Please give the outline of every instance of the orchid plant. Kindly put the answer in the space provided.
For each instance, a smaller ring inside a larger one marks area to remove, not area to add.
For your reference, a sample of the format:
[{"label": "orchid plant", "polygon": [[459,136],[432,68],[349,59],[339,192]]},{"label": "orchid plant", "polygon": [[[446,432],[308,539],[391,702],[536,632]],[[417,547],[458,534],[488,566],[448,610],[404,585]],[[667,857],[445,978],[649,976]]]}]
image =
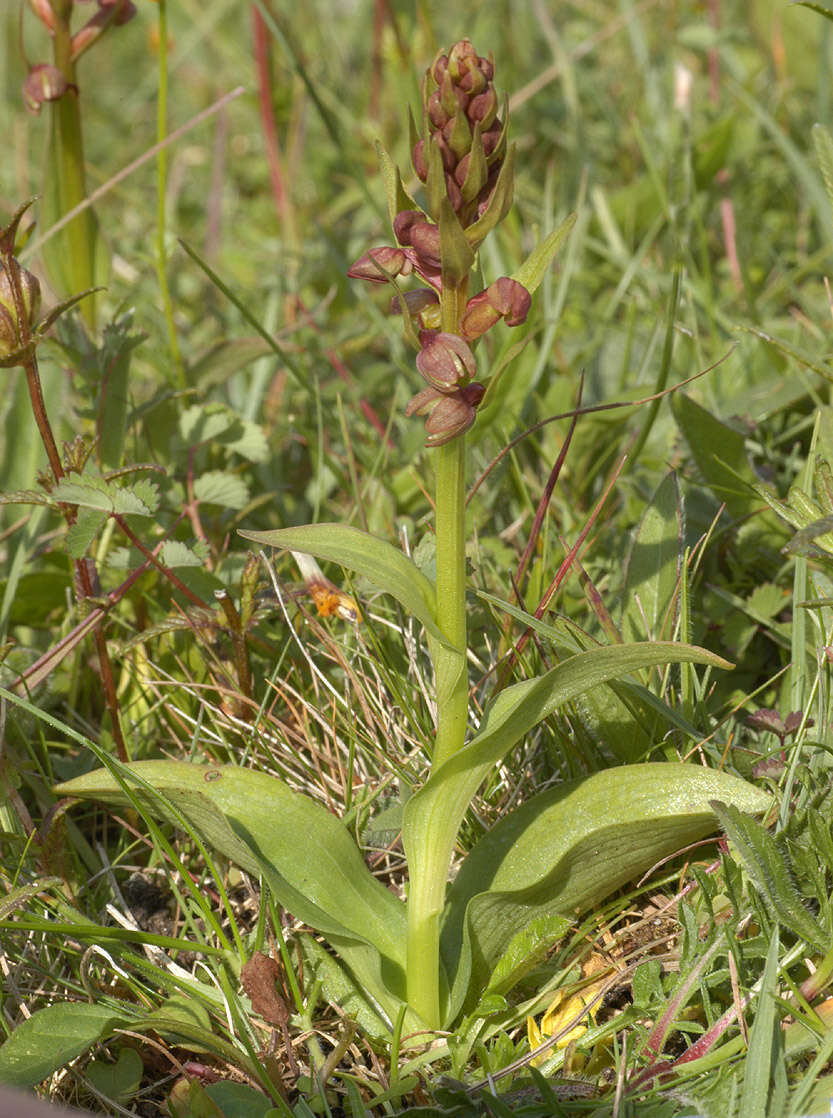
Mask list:
[{"label": "orchid plant", "polygon": [[[407,790],[402,835],[409,877],[406,899],[396,896],[373,877],[348,829],[326,809],[274,777],[233,765],[210,767],[171,761],[148,761],[101,770],[58,786],[61,794],[132,804],[190,827],[202,840],[263,880],[282,906],[325,938],[341,959],[366,1028],[389,1038],[403,1031],[423,1042],[432,1031],[451,1028],[464,1014],[493,1013],[547,945],[561,937],[575,918],[655,862],[717,827],[710,801],[719,800],[746,811],[762,811],[769,798],[742,780],[698,765],[664,762],[614,768],[544,790],[501,820],[469,851],[448,883],[460,827],[473,798],[492,768],[550,714],[588,690],[655,665],[680,662],[729,667],[706,649],[669,641],[623,644],[582,650],[554,641],[558,664],[545,674],[503,687],[476,724],[469,711],[464,494],[467,434],[497,381],[478,351],[478,339],[501,323],[519,327],[526,318],[533,294],[570,230],[569,221],[554,231],[512,276],[501,276],[480,287],[477,251],[512,207],[515,152],[509,141],[509,115],[494,86],[494,65],[465,39],[437,57],[425,75],[420,122],[410,120],[413,168],[422,186],[419,202],[406,191],[401,174],[384,152],[380,152],[396,245],[369,249],[350,269],[350,276],[389,286],[424,384],[407,405],[406,414],[424,417],[435,482],[436,579],[432,579],[395,545],[344,524],[330,523],[242,533],[249,541],[339,564],[391,596],[422,625],[433,669],[436,722],[428,778]],[[414,275],[423,283],[415,290],[402,287]]]}]

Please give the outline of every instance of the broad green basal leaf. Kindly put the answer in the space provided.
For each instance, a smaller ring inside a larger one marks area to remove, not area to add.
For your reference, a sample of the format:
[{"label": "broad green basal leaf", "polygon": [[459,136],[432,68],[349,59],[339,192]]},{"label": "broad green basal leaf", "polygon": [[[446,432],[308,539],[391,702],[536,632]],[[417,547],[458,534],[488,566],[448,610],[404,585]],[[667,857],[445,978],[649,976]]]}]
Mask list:
[{"label": "broad green basal leaf", "polygon": [[447,959],[453,958],[453,943],[461,944],[464,912],[472,957],[472,987],[482,986],[514,936],[539,919],[558,914],[574,919],[673,852],[720,828],[709,801],[719,798],[743,812],[762,812],[771,804],[771,795],[736,777],[693,764],[662,762],[615,767],[563,784],[539,794],[500,821],[467,855],[449,892],[444,935]]},{"label": "broad green basal leaf", "polygon": [[[324,935],[389,1013],[404,991],[405,909],[401,902],[372,876],[347,829],[322,806],[293,791],[275,777],[234,766],[204,766],[172,761],[141,761],[121,770],[138,804],[151,815],[179,823],[177,811],[202,840],[252,874],[263,875],[281,905]],[[121,782],[108,770],[99,770],[57,786],[58,794],[99,800],[120,806],[131,802]]]},{"label": "broad green basal leaf", "polygon": [[445,642],[436,622],[435,590],[432,584],[408,557],[390,544],[351,526],[337,523],[323,523],[262,532],[240,531],[240,535],[259,544],[286,550],[305,552],[321,559],[335,562],[359,574],[381,590],[394,596],[405,609],[419,620],[433,637]]},{"label": "broad green basal leaf", "polygon": [[[697,662],[728,668],[730,664],[700,647],[669,642],[647,642],[612,646],[573,655],[543,676],[508,687],[498,697],[484,718],[479,731],[467,746],[441,766],[407,803],[403,831],[403,841],[409,865],[449,866],[459,826],[475,792],[490,770],[523,736],[558,708],[590,689],[643,668],[674,662]],[[458,968],[450,1006],[452,1010],[466,982],[465,968]]]}]

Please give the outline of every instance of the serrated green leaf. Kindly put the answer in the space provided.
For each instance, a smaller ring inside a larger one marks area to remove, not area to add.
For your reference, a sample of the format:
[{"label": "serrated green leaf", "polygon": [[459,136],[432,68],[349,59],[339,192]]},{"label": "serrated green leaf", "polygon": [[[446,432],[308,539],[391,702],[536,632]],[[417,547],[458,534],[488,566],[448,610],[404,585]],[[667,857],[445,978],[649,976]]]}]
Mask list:
[{"label": "serrated green leaf", "polygon": [[115,1028],[126,1025],[131,1018],[106,1006],[93,1004],[64,1002],[37,1011],[18,1025],[0,1048],[0,1083],[12,1087],[31,1088],[89,1049],[93,1044],[111,1034]]},{"label": "serrated green leaf", "polygon": [[198,500],[231,509],[241,509],[249,502],[249,489],[244,480],[235,474],[217,470],[205,472],[194,481],[194,492]]},{"label": "serrated green leaf", "polygon": [[824,952],[830,947],[825,932],[803,904],[794,884],[785,853],[767,829],[733,805],[717,799],[711,804],[731,844],[733,855],[740,859],[774,918],[808,943]]},{"label": "serrated green leaf", "polygon": [[168,540],[163,543],[159,556],[160,561],[167,567],[173,568],[188,567],[203,567],[205,560],[205,556],[200,556],[191,547],[180,541]]},{"label": "serrated green leaf", "polygon": [[348,525],[326,523],[263,532],[239,531],[241,536],[263,545],[312,554],[318,558],[335,562],[363,576],[372,584],[396,598],[408,612],[421,621],[431,635],[442,642],[444,638],[435,621],[435,593],[433,585],[409,558],[390,544]]},{"label": "serrated green leaf", "polygon": [[242,433],[233,437],[222,440],[227,450],[238,454],[251,462],[258,463],[266,462],[269,457],[269,449],[265,433],[259,424],[241,417],[239,423],[242,428]]},{"label": "serrated green leaf", "polygon": [[74,475],[70,478],[64,478],[52,490],[51,496],[60,502],[103,511],[112,514],[125,515],[152,516],[155,509],[142,498],[149,492],[156,492],[155,487],[148,480],[141,480],[131,488],[121,488],[102,478],[84,475],[80,477]]},{"label": "serrated green leaf", "polygon": [[101,527],[107,519],[108,513],[92,508],[79,508],[75,522],[68,527],[66,539],[66,549],[69,556],[74,559],[80,559],[85,555],[90,545]]},{"label": "serrated green leaf", "polygon": [[218,404],[207,405],[195,404],[185,410],[180,417],[179,424],[180,436],[187,445],[191,446],[216,441],[235,423],[235,417],[224,405]]},{"label": "serrated green leaf", "polygon": [[553,261],[570,234],[577,219],[577,213],[572,213],[551,233],[533,251],[511,278],[522,284],[530,293],[534,292],[542,281]]}]

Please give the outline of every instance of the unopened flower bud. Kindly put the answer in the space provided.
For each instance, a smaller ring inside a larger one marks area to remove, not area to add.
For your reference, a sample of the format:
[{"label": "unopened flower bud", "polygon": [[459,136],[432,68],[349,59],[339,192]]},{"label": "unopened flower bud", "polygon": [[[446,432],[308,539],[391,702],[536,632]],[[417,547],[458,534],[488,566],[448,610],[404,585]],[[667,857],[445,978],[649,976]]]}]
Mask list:
[{"label": "unopened flower bud", "polygon": [[402,300],[404,300],[407,312],[411,316],[420,315],[427,307],[439,307],[439,298],[436,292],[429,288],[419,288],[394,297],[391,301],[391,309],[393,313],[400,313]]},{"label": "unopened flower bud", "polygon": [[400,249],[388,246],[381,246],[370,250],[357,260],[347,272],[348,277],[363,279],[373,283],[387,283],[390,276],[407,275],[413,271],[413,265],[404,252]]},{"label": "unopened flower bud", "polygon": [[38,113],[43,103],[56,101],[66,93],[70,85],[65,76],[57,67],[49,64],[37,64],[31,68],[22,88],[22,94],[26,108],[31,112]]},{"label": "unopened flower bud", "polygon": [[425,423],[425,429],[427,434],[426,447],[436,447],[446,444],[469,429],[474,423],[476,416],[476,409],[485,394],[484,386],[476,382],[450,396],[443,396],[431,410]]},{"label": "unopened flower bud", "polygon": [[39,282],[33,274],[20,268],[20,291],[22,298],[22,310],[26,322],[20,322],[11,279],[5,266],[0,263],[0,360],[5,359],[12,355],[24,345],[24,341],[31,335],[39,315],[41,299]]},{"label": "unopened flower bud", "polygon": [[416,360],[417,369],[428,383],[442,392],[450,392],[469,384],[476,372],[476,365],[474,355],[464,339],[457,335],[445,332],[435,333],[423,330],[420,335],[421,348]]},{"label": "unopened flower bud", "polygon": [[466,339],[473,340],[486,332],[502,317],[509,326],[521,325],[526,319],[531,305],[530,292],[519,282],[508,277],[501,277],[468,301],[461,320],[461,332]]}]

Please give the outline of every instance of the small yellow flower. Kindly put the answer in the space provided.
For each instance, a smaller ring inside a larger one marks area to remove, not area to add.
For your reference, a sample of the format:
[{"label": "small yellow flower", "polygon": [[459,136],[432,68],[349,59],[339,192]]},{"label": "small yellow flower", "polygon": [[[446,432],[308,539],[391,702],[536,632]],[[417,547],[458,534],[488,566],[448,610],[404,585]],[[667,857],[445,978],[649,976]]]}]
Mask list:
[{"label": "small yellow flower", "polygon": [[[559,993],[545,1012],[539,1026],[533,1017],[527,1018],[527,1032],[530,1049],[533,1050],[562,1029],[572,1020],[581,1014],[592,996],[586,993],[564,998],[563,994]],[[583,1022],[578,1024],[556,1042],[556,1049],[563,1049],[572,1041],[577,1040],[587,1032],[587,1025]],[[534,1065],[543,1063],[548,1054],[543,1054],[532,1061]]]}]

